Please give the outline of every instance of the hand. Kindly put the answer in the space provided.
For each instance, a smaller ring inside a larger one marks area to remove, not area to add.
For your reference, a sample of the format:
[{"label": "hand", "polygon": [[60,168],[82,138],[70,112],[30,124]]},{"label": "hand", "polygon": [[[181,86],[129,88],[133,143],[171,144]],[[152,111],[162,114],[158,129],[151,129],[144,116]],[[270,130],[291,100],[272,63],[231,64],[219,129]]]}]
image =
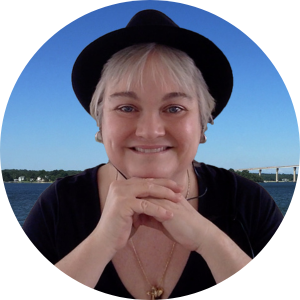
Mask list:
[{"label": "hand", "polygon": [[150,202],[145,198],[149,198],[167,199],[168,202],[175,203],[180,200],[181,196],[182,187],[172,180],[166,179],[150,179],[132,178],[127,180],[120,180],[112,182],[109,189],[103,211],[98,225],[96,229],[97,234],[104,236],[108,246],[114,252],[116,252],[124,247],[130,237],[135,232],[134,223],[137,228],[140,223],[139,219],[141,215],[146,215],[151,217],[159,222],[163,222],[169,220],[173,217],[173,213],[169,210],[161,206],[159,202],[155,203]]},{"label": "hand", "polygon": [[200,248],[205,241],[211,226],[214,226],[210,221],[205,218],[181,195],[178,201],[174,202],[166,200],[158,199],[147,199],[150,203],[159,205],[168,211],[170,211],[173,213],[173,217],[167,220],[163,220],[162,222],[159,222],[150,217],[144,217],[142,221],[143,225],[158,229],[164,232],[167,236],[183,246],[185,248],[191,251],[195,251]]}]

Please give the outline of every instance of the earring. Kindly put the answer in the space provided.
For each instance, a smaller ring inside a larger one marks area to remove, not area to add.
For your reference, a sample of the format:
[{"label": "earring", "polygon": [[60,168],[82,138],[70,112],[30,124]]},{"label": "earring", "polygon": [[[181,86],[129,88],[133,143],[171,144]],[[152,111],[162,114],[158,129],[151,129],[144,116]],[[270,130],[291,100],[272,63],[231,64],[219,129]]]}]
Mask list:
[{"label": "earring", "polygon": [[200,140],[200,144],[202,144],[206,143],[207,139],[206,135],[204,134],[202,134]]},{"label": "earring", "polygon": [[103,142],[102,137],[101,130],[99,130],[95,135],[95,139],[97,142],[102,143]]}]

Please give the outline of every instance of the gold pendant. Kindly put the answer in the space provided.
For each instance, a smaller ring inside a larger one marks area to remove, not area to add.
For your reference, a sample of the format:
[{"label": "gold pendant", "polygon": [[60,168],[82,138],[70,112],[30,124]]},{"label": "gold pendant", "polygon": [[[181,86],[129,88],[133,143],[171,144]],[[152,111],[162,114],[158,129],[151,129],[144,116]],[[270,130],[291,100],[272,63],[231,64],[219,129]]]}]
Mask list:
[{"label": "gold pendant", "polygon": [[153,286],[151,289],[151,291],[149,291],[148,290],[147,295],[151,296],[151,300],[157,299],[161,299],[160,298],[162,295],[164,291],[163,289],[158,287],[159,288],[157,288]]}]

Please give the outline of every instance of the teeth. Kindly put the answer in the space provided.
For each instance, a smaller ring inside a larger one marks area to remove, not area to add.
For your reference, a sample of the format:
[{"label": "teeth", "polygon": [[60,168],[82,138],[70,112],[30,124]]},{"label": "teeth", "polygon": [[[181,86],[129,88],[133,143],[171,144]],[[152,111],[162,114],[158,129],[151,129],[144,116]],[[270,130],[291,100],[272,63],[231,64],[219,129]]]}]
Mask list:
[{"label": "teeth", "polygon": [[163,151],[167,149],[167,147],[163,147],[152,149],[146,149],[135,147],[134,149],[139,152],[146,153],[155,153]]}]

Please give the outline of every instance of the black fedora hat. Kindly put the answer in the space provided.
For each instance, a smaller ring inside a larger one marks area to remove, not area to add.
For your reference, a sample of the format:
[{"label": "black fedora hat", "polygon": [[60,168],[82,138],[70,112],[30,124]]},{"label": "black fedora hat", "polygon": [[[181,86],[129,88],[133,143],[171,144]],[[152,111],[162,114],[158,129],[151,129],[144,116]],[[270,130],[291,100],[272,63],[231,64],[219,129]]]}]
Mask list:
[{"label": "black fedora hat", "polygon": [[208,86],[210,94],[216,101],[216,107],[212,115],[215,119],[226,105],[231,95],[233,84],[233,77],[231,68],[227,59],[220,49],[212,42],[203,36],[195,32],[181,28],[168,17],[159,11],[155,10],[145,10],[135,14],[126,27],[109,33],[100,37],[88,45],[79,55],[73,67],[72,76],[72,83],[75,94],[86,111],[90,114],[89,107],[96,86],[101,76],[101,72],[104,65],[112,55],[121,50],[132,45],[142,43],[154,43],[161,44],[178,49],[188,54],[194,61],[196,65],[200,70]]}]

